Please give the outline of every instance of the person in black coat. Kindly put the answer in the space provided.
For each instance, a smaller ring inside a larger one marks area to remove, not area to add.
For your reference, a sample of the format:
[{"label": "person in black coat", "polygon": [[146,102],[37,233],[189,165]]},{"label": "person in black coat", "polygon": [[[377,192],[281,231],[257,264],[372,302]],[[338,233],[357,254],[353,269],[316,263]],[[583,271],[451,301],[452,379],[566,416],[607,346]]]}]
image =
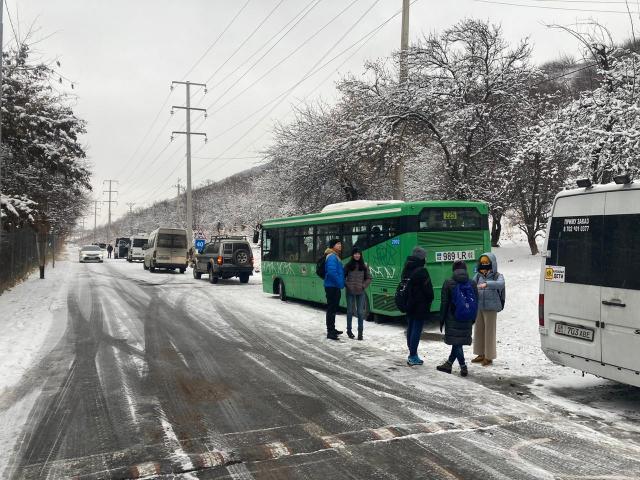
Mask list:
[{"label": "person in black coat", "polygon": [[453,276],[444,282],[441,293],[440,326],[440,331],[444,327],[445,331],[444,340],[447,345],[451,345],[451,353],[447,361],[435,368],[440,371],[451,373],[453,364],[457,359],[459,363],[461,371],[461,376],[468,376],[468,369],[465,362],[463,348],[464,345],[471,345],[472,341],[472,332],[474,320],[465,321],[457,319],[455,314],[456,310],[456,306],[454,302],[454,296],[455,290],[458,285],[463,285],[468,282],[471,286],[475,297],[475,305],[477,310],[478,289],[475,281],[469,279],[466,263],[462,261],[456,261],[453,265]]},{"label": "person in black coat", "polygon": [[402,278],[409,278],[409,297],[408,308],[406,314],[408,323],[407,328],[407,344],[409,351],[409,355],[407,361],[407,365],[422,365],[424,362],[418,355],[417,351],[421,336],[424,324],[428,317],[434,297],[433,288],[429,274],[425,267],[426,251],[420,247],[415,247],[410,255],[407,259],[402,274]]}]

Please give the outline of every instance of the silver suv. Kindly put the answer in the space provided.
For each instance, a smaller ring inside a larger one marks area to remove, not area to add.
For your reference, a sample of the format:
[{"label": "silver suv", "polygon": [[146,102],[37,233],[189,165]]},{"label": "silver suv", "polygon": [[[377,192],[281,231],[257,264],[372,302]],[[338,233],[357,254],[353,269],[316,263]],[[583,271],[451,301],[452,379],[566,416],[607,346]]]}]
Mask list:
[{"label": "silver suv", "polygon": [[216,284],[220,278],[225,279],[234,277],[238,277],[241,283],[248,283],[250,275],[253,275],[253,256],[250,244],[245,237],[239,236],[221,236],[217,237],[213,237],[209,243],[205,244],[202,250],[195,254],[192,262],[193,274],[194,278],[199,279],[204,274],[208,275],[210,283]]}]

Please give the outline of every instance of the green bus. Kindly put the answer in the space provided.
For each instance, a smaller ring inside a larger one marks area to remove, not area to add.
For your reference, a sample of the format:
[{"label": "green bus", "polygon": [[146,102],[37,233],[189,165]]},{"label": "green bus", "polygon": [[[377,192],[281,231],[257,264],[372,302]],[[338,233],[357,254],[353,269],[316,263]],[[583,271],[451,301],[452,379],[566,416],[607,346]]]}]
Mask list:
[{"label": "green bus", "polygon": [[[262,224],[261,243],[263,292],[278,294],[282,300],[290,298],[326,304],[323,281],[315,272],[317,259],[322,256],[329,241],[333,238],[340,238],[343,244],[343,263],[347,262],[353,246],[359,247],[374,279],[366,294],[366,316],[373,314],[395,317],[403,315],[395,306],[395,293],[406,258],[417,244],[427,251],[426,265],[433,283],[435,296],[431,311],[439,311],[441,285],[451,274],[452,262],[459,259],[466,260],[472,272],[474,261],[482,253],[490,250],[490,238],[488,226],[488,207],[486,203],[467,201],[426,201],[412,202],[390,201],[358,201],[326,206],[320,213],[270,220]],[[345,294],[340,303],[345,307]]]}]

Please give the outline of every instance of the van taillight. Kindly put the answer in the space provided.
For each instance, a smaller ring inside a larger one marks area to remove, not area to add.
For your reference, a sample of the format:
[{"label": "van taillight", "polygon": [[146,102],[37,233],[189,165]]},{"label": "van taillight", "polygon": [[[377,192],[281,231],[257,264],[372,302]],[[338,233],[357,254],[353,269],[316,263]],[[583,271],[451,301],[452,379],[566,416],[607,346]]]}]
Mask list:
[{"label": "van taillight", "polygon": [[539,303],[538,307],[539,319],[539,326],[543,326],[545,325],[544,320],[544,294],[539,294]]},{"label": "van taillight", "polygon": [[223,258],[222,256],[218,256],[217,259],[217,263],[218,265],[222,265],[223,263]]}]

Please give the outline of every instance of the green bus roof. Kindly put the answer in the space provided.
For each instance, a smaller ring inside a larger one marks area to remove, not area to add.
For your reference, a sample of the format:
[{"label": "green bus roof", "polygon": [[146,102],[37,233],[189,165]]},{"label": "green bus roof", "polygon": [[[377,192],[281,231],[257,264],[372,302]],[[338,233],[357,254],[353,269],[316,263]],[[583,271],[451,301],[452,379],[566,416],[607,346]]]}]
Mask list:
[{"label": "green bus roof", "polygon": [[301,225],[327,224],[351,220],[361,220],[408,216],[419,214],[422,209],[427,207],[438,208],[456,208],[473,207],[483,214],[488,214],[488,206],[485,202],[475,201],[447,201],[430,201],[402,202],[368,206],[360,208],[346,208],[342,210],[334,210],[327,212],[314,213],[300,216],[288,217],[269,220],[262,223],[263,228],[272,228]]}]

